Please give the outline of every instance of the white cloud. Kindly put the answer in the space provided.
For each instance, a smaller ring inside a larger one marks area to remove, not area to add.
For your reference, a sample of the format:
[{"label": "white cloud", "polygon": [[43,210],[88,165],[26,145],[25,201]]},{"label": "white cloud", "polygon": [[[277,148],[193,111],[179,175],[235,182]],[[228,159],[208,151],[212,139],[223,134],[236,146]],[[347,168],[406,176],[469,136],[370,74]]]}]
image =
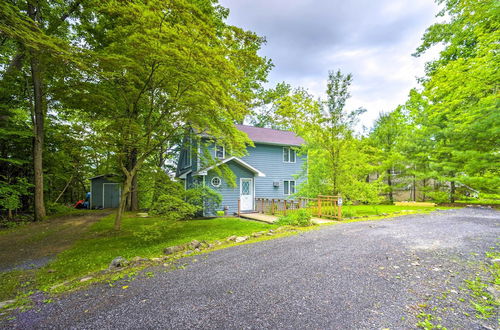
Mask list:
[{"label": "white cloud", "polygon": [[437,49],[417,59],[411,56],[420,43],[420,39],[428,26],[435,22],[435,15],[439,9],[432,0],[375,0],[326,0],[322,1],[302,0],[289,1],[285,0],[222,0],[221,4],[231,9],[229,22],[255,32],[266,37],[268,41],[260,53],[272,59],[276,66],[269,76],[272,84],[284,81],[296,87],[304,87],[316,96],[324,97],[328,70],[340,69],[345,73],[352,73],[354,78],[351,90],[352,97],[347,104],[348,111],[361,107],[368,109],[362,120],[362,124],[369,127],[380,111],[387,112],[404,103],[411,88],[417,86],[416,77],[424,76],[424,63],[437,55]]}]

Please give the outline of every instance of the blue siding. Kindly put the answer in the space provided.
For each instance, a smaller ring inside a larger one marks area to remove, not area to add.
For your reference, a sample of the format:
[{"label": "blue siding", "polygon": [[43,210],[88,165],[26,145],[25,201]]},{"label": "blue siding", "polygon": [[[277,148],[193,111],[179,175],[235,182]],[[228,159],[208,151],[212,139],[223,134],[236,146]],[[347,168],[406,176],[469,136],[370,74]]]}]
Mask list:
[{"label": "blue siding", "polygon": [[[192,187],[194,183],[202,184],[203,182],[209,187],[221,193],[224,197],[219,210],[223,210],[227,205],[229,214],[233,214],[237,212],[237,208],[240,191],[240,178],[254,178],[254,194],[256,198],[289,198],[290,196],[284,194],[284,180],[294,180],[296,183],[296,192],[300,183],[305,179],[299,176],[304,170],[304,164],[307,158],[296,155],[296,163],[287,163],[283,162],[283,148],[286,146],[255,143],[255,147],[248,147],[248,155],[241,158],[244,161],[265,174],[265,177],[258,177],[252,172],[233,161],[228,162],[227,164],[236,176],[236,187],[232,188],[227,184],[226,180],[221,178],[222,182],[221,187],[213,187],[211,181],[214,176],[220,176],[213,170],[209,171],[204,181],[202,176],[192,176],[195,172],[207,167],[208,163],[202,160],[198,167],[198,160],[204,158],[199,155],[208,153],[215,161],[215,144],[203,138],[201,141],[192,140],[192,162],[189,168],[182,169],[178,172],[182,173],[192,169],[192,173],[188,174],[186,178],[188,188]],[[213,215],[215,210],[206,210],[208,215]],[[188,148],[184,148],[185,152],[181,157],[186,156]],[[227,158],[231,156],[227,150],[225,156]],[[275,187],[274,182],[279,182],[279,186]],[[198,143],[202,147],[198,151]]]},{"label": "blue siding", "polygon": [[[254,178],[254,173],[234,162],[230,161],[231,162],[226,163],[235,175],[236,177],[236,187],[230,187],[226,179],[224,179],[213,170],[209,171],[205,179],[206,179],[205,184],[210,188],[218,192],[222,195],[223,199],[221,206],[217,209],[222,211],[226,205],[228,208],[228,214],[233,214],[237,213],[238,209],[238,201],[240,194],[240,178]],[[211,183],[212,178],[216,176],[222,180],[220,187],[214,187]]]},{"label": "blue siding", "polygon": [[120,185],[111,185],[107,186],[106,190],[106,194],[103,200],[103,185],[110,183],[117,183],[116,178],[115,180],[104,177],[99,177],[91,180],[91,186],[90,207],[93,209],[110,208],[114,208],[118,207],[119,202],[120,198]]},{"label": "blue siding", "polygon": [[[298,185],[305,179],[301,178],[294,178],[294,176],[301,174],[306,159],[297,155],[295,163],[287,163],[283,162],[283,146],[260,144],[255,142],[255,147],[248,147],[248,155],[241,159],[264,173],[266,177],[255,177],[255,196],[257,198],[286,198],[290,196],[284,194],[284,180],[296,180],[296,191]],[[279,187],[273,187],[273,181],[279,181]]]}]

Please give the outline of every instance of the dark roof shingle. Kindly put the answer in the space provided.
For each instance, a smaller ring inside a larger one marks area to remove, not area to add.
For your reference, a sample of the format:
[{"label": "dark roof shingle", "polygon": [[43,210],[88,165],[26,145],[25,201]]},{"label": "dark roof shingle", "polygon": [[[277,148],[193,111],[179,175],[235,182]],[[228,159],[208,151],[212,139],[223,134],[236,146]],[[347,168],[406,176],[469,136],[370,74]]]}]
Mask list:
[{"label": "dark roof shingle", "polygon": [[304,144],[304,140],[291,131],[275,130],[276,129],[265,128],[243,125],[235,125],[239,130],[247,134],[250,140],[257,143],[265,143],[283,145],[299,146]]}]

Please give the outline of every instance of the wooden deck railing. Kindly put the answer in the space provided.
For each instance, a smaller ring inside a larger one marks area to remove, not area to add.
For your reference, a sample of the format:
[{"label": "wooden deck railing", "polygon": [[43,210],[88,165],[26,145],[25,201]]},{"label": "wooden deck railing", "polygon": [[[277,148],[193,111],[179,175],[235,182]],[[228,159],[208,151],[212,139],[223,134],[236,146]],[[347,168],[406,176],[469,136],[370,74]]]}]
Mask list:
[{"label": "wooden deck railing", "polygon": [[255,211],[262,213],[279,216],[284,216],[299,209],[304,208],[310,211],[313,216],[321,218],[329,218],[341,220],[342,215],[341,206],[338,202],[340,197],[338,196],[327,196],[321,195],[316,198],[277,199],[263,198],[255,198]]}]

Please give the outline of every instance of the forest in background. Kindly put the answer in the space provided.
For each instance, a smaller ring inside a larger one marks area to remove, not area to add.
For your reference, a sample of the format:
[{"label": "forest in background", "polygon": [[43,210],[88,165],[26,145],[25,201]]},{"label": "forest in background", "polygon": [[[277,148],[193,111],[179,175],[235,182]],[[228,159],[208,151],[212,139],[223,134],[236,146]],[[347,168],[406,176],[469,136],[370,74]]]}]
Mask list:
[{"label": "forest in background", "polygon": [[365,109],[345,109],[353,76],[340,70],[329,71],[325,99],[318,100],[302,88],[283,83],[267,90],[265,83],[272,66],[271,60],[257,55],[266,40],[252,32],[227,24],[228,10],[209,0],[133,1],[8,1],[0,2],[0,209],[4,219],[42,220],[48,213],[55,213],[84,196],[89,189],[88,177],[106,173],[119,173],[123,185],[121,203],[117,217],[118,227],[123,211],[149,208],[160,195],[176,195],[168,175],[175,163],[179,146],[186,131],[192,128],[208,133],[237,155],[244,154],[248,139],[234,127],[234,123],[248,122],[256,126],[290,129],[305,138],[306,144],[299,152],[309,155],[306,184],[300,187],[298,194],[306,196],[342,194],[348,201],[364,203],[392,202],[397,191],[404,189],[413,191],[409,198],[417,200],[453,201],[466,198],[498,199],[500,183],[499,170],[499,43],[500,7],[496,1],[440,0],[447,21],[429,26],[413,56],[419,56],[437,44],[445,45],[438,59],[426,65],[426,76],[419,78],[419,87],[409,92],[408,101],[390,113],[381,113],[373,128],[360,134],[354,127]]}]

